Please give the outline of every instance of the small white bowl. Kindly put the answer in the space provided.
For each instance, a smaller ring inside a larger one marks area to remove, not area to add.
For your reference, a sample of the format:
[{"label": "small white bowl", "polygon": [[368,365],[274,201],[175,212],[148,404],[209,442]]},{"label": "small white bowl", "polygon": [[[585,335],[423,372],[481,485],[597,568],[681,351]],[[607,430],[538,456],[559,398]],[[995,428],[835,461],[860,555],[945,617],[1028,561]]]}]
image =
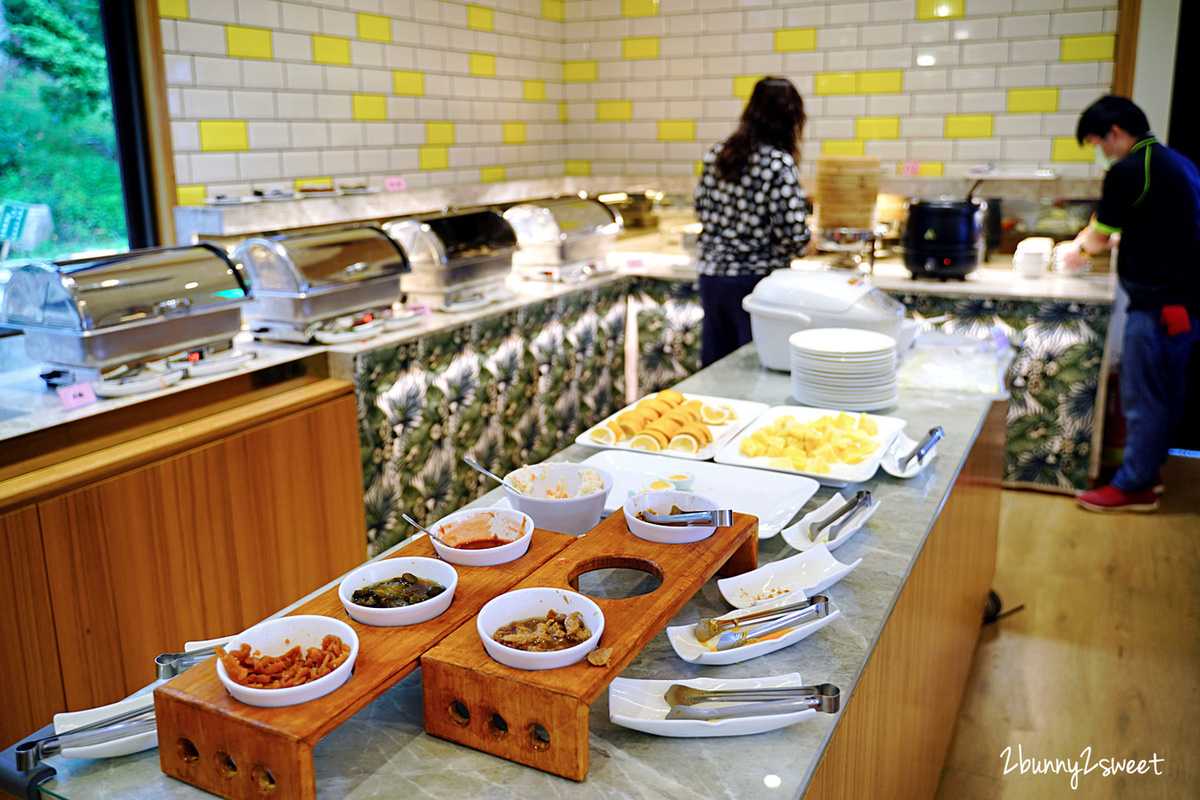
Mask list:
[{"label": "small white bowl", "polygon": [[[514,668],[530,670],[552,669],[572,665],[582,660],[597,647],[604,630],[604,616],[598,605],[588,597],[570,590],[548,587],[534,587],[514,590],[495,597],[482,607],[476,618],[477,630],[487,653],[498,662]],[[545,617],[551,610],[564,614],[579,611],[592,635],[585,642],[557,651],[541,652],[524,651],[501,644],[491,636],[502,627],[511,623],[535,617]]]},{"label": "small white bowl", "polygon": [[350,625],[337,619],[320,615],[295,615],[266,620],[231,639],[223,648],[230,652],[240,649],[242,643],[249,643],[252,654],[280,656],[298,644],[302,649],[320,647],[324,637],[329,634],[336,634],[351,648],[347,659],[329,674],[299,686],[270,689],[247,687],[235,682],[229,677],[221,658],[216,661],[216,671],[219,679],[233,698],[250,705],[269,708],[293,705],[319,698],[336,690],[350,679],[359,649],[359,637]]},{"label": "small white bowl", "polygon": [[692,543],[708,538],[715,532],[716,527],[701,525],[675,526],[654,524],[638,519],[635,515],[648,511],[661,515],[670,513],[673,505],[684,511],[718,510],[720,506],[711,499],[688,492],[672,489],[642,492],[630,497],[623,506],[627,526],[630,532],[639,538],[661,543]]},{"label": "small white bowl", "polygon": [[463,549],[447,546],[435,539],[431,539],[435,552],[446,561],[462,566],[492,566],[512,561],[526,554],[529,548],[535,523],[527,514],[509,509],[495,508],[463,509],[452,513],[428,527],[432,532],[453,544],[461,541],[455,536],[454,525],[484,515],[511,520],[521,526],[521,535],[510,543],[484,549]]},{"label": "small white bowl", "polygon": [[[571,462],[549,462],[538,465],[523,467],[507,475],[505,483],[530,479],[530,494],[522,494],[505,485],[504,490],[510,506],[529,515],[537,528],[576,536],[586,533],[599,523],[605,504],[614,482],[612,475],[604,469]],[[603,488],[599,491],[589,494],[564,498],[547,497],[547,491],[563,486],[567,494],[575,495],[579,490],[581,472],[591,469],[600,475]]]},{"label": "small white bowl", "polygon": [[[417,624],[436,618],[451,605],[458,580],[457,572],[452,565],[442,560],[424,557],[396,557],[366,564],[350,572],[340,583],[338,593],[343,606],[350,617],[359,623],[375,626],[396,626]],[[397,578],[406,572],[444,586],[444,591],[432,598],[414,604],[392,608],[376,608],[355,604],[352,599],[354,592],[376,583]]]}]

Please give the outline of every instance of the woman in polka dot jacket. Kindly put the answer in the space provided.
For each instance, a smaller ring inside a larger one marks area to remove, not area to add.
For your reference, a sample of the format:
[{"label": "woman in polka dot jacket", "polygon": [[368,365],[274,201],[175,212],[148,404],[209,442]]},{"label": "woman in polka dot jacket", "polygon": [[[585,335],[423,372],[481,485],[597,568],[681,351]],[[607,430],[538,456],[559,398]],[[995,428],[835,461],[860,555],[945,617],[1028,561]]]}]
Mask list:
[{"label": "woman in polka dot jacket", "polygon": [[695,192],[695,214],[704,227],[699,239],[699,293],[704,315],[701,345],[701,364],[708,365],[752,340],[750,316],[742,307],[742,300],[769,271],[788,267],[792,259],[804,255],[811,235],[806,220],[808,206],[798,175],[799,144],[806,119],[802,98],[792,83],[784,78],[765,77],[756,84],[734,134],[708,151],[703,172]]}]

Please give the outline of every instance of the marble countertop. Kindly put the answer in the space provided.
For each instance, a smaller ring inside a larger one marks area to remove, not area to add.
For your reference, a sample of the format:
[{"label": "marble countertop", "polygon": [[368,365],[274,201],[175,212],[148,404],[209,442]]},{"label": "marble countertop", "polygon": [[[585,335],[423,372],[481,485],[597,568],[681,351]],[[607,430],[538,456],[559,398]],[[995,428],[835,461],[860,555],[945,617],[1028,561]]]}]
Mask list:
[{"label": "marble countertop", "polygon": [[[318,797],[357,800],[403,796],[476,797],[506,800],[530,797],[593,800],[627,797],[702,800],[718,797],[760,800],[797,797],[804,791],[839,718],[820,714],[778,731],[746,737],[689,739],[661,738],[619,727],[609,722],[605,695],[590,708],[590,773],[578,783],[437,739],[423,733],[420,672],[410,675],[321,741],[315,752]],[[882,412],[906,420],[909,434],[941,424],[946,434],[935,460],[914,479],[900,480],[880,472],[857,488],[869,488],[881,506],[865,525],[834,553],[841,562],[864,561],[854,572],[824,592],[843,615],[802,642],[757,659],[726,667],[690,665],[677,657],[661,632],[621,674],[625,678],[757,677],[799,672],[806,682],[830,682],[841,687],[844,708],[950,488],[962,466],[993,397],[984,394],[938,391],[902,385],[898,407]],[[89,761],[49,758],[59,775],[43,788],[50,796],[99,800],[186,800],[210,795],[161,774],[156,750],[120,758]],[[791,405],[789,375],[761,368],[752,344],[677,385],[681,391]],[[713,579],[706,583],[671,622],[679,625],[728,610]],[[760,564],[794,553],[778,535],[760,543]],[[573,444],[554,458],[578,461],[599,451]],[[827,501],[834,491],[824,487],[798,512],[801,516]],[[495,490],[473,505],[491,505],[501,497]]]}]

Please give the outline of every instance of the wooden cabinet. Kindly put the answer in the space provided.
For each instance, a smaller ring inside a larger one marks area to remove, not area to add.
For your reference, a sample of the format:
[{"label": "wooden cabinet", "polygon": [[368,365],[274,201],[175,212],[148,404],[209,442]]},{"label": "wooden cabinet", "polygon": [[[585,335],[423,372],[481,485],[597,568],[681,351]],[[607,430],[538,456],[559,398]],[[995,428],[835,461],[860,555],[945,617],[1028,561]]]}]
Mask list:
[{"label": "wooden cabinet", "polygon": [[[117,700],[155,680],[154,656],[181,649],[185,641],[235,634],[366,560],[366,542],[354,400],[349,383],[327,380],[255,403],[192,420],[176,428],[81,457],[92,463],[74,466],[82,476],[106,476],[56,491],[0,518],[5,535],[3,568],[18,578],[7,585],[19,614],[0,629],[27,646],[13,675],[4,674],[6,692],[28,695],[28,711],[18,720],[0,721],[0,739],[7,745],[50,721],[49,712],[91,707]],[[161,447],[162,458],[144,459]]]}]

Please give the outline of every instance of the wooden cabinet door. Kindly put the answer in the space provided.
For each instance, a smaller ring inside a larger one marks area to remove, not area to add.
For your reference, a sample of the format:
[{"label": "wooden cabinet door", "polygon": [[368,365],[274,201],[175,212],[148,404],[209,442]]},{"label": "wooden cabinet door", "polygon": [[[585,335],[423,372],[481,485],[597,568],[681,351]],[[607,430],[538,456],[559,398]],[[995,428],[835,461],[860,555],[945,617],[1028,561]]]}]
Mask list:
[{"label": "wooden cabinet door", "polygon": [[29,506],[0,515],[0,640],[9,645],[4,657],[0,659],[0,686],[5,695],[0,722],[0,749],[7,748],[52,721],[53,714],[65,710],[62,675],[59,670],[59,658],[50,606],[50,592],[36,508]]}]

